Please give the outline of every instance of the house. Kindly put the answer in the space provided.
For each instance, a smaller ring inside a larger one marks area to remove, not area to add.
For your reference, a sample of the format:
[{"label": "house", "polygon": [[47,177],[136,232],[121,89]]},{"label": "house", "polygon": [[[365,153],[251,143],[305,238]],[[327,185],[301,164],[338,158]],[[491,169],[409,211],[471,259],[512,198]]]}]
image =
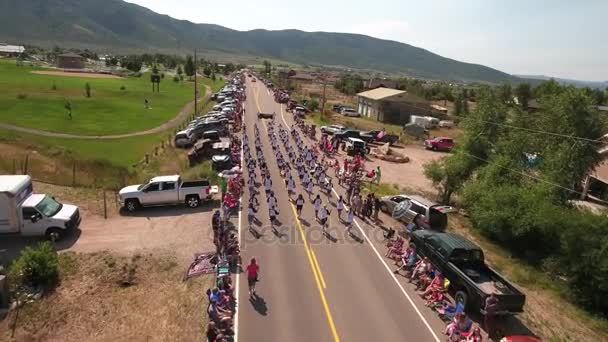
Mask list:
[{"label": "house", "polygon": [[9,45],[4,43],[0,43],[0,56],[11,57],[15,57],[24,52],[25,52],[25,48],[23,46],[13,45]]},{"label": "house", "polygon": [[73,53],[66,53],[57,56],[57,67],[64,69],[85,69],[85,58],[77,54]]},{"label": "house", "polygon": [[372,78],[367,81],[364,82],[364,87],[369,90],[379,88],[384,88],[397,89],[397,81],[386,79]]},{"label": "house", "polygon": [[408,123],[411,115],[419,115],[423,116],[428,115],[431,111],[428,101],[405,91],[380,87],[357,94],[358,104],[358,113],[363,117],[367,117],[378,121],[402,125]]},{"label": "house", "polygon": [[310,74],[306,73],[302,73],[298,72],[293,75],[289,76],[288,75],[288,79],[305,83],[311,83],[317,80],[318,79],[314,76]]}]

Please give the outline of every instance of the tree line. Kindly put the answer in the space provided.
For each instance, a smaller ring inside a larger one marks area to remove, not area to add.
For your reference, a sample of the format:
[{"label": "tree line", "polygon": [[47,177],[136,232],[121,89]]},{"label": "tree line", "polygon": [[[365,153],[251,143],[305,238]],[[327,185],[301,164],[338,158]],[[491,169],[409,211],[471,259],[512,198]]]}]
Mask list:
[{"label": "tree line", "polygon": [[[553,276],[556,281],[565,280],[570,289],[570,299],[597,313],[608,313],[608,217],[576,209],[571,200],[580,198],[581,181],[602,159],[598,151],[601,145],[599,141],[606,129],[606,122],[596,109],[597,99],[588,90],[559,85],[556,81],[547,81],[532,89],[527,86],[510,90],[506,86],[478,88],[476,109],[463,119],[465,132],[453,154],[446,158],[425,165],[425,174],[437,188],[442,203],[450,203],[455,194],[469,215],[475,229],[500,244],[515,255]],[[525,102],[525,96],[535,96],[541,108],[533,113],[527,112]],[[523,101],[514,102],[510,92],[516,93],[518,98],[524,97]]]}]

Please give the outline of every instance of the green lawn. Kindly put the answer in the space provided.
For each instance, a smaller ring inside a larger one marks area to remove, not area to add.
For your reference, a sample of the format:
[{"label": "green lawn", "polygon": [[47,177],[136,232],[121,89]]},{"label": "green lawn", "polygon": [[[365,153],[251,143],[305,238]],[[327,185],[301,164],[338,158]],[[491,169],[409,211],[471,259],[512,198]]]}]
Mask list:
[{"label": "green lawn", "polygon": [[[156,127],[176,116],[180,109],[193,98],[193,82],[176,83],[169,77],[161,80],[160,93],[152,93],[149,74],[145,74],[141,77],[132,77],[120,79],[101,79],[38,75],[30,72],[41,69],[26,66],[18,67],[13,60],[0,60],[0,122],[48,131],[86,135],[103,135],[135,132]],[[202,79],[200,84],[206,84],[216,90],[224,83],[218,80],[214,82],[209,79]],[[67,101],[71,102],[73,109],[73,119],[69,121],[64,106]],[[92,98],[85,97],[85,85],[88,81],[92,89]],[[144,109],[144,99],[149,99],[152,109]],[[80,141],[73,140],[65,144],[72,144],[79,149]],[[103,145],[120,144],[117,141]],[[92,144],[96,142],[87,142],[83,145]],[[148,137],[142,140],[152,139]]]}]

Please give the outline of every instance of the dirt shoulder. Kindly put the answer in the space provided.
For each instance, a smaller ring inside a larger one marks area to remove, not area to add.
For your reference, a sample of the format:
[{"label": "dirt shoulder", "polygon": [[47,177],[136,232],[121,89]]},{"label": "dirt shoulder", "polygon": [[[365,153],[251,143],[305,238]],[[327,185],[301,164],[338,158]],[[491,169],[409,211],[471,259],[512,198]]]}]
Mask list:
[{"label": "dirt shoulder", "polygon": [[[213,286],[214,279],[213,275],[182,281],[184,269],[172,255],[159,255],[139,254],[132,257],[117,256],[107,252],[87,254],[70,253],[61,255],[61,283],[54,292],[40,300],[27,305],[20,311],[14,338],[10,338],[15,311],[0,323],[0,340],[7,341],[202,341],[204,328],[207,321],[205,290]],[[127,276],[125,270],[132,272],[132,276]]]}]

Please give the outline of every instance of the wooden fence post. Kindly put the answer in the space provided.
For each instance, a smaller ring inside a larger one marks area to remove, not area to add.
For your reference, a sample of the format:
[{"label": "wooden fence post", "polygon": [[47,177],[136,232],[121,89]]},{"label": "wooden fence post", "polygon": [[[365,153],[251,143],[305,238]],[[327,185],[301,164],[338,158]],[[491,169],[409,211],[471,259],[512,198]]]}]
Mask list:
[{"label": "wooden fence post", "polygon": [[103,192],[103,198],[104,214],[104,219],[107,219],[107,206],[106,191],[104,187]]},{"label": "wooden fence post", "polygon": [[23,174],[28,174],[29,158],[29,154],[26,154],[25,160],[24,163],[24,170]]},{"label": "wooden fence post", "polygon": [[145,157],[145,163],[148,164],[149,162],[149,154],[146,154]]},{"label": "wooden fence post", "polygon": [[16,174],[16,161],[13,157],[13,161],[12,174]]},{"label": "wooden fence post", "polygon": [[73,161],[72,176],[72,186],[75,186],[75,182],[76,168],[76,161]]}]

